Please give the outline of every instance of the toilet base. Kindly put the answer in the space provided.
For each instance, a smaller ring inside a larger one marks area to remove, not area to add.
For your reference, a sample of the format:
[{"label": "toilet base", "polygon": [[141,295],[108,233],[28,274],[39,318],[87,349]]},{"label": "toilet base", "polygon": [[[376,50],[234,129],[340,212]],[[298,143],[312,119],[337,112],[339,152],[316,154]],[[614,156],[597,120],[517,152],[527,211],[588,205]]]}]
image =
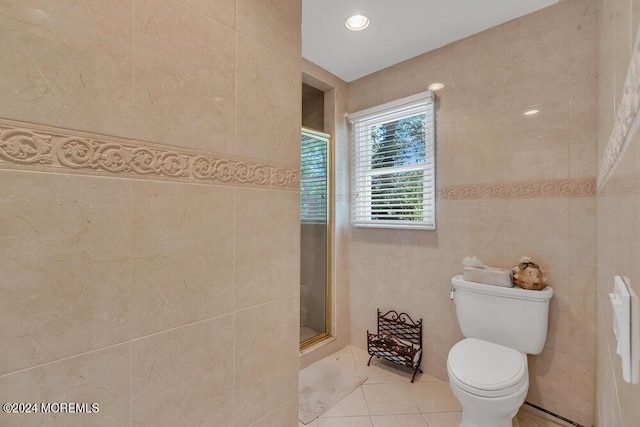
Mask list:
[{"label": "toilet base", "polygon": [[496,415],[492,414],[492,415],[479,411],[475,411],[469,408],[463,408],[461,427],[512,427],[512,419],[517,414],[517,410],[510,414]]},{"label": "toilet base", "polygon": [[[512,420],[524,402],[527,394],[529,384],[527,376],[527,379],[520,389],[513,393],[506,396],[488,398],[469,393],[456,385],[454,381],[450,379],[449,383],[453,393],[460,402],[463,409],[461,427],[512,427]],[[449,376],[451,379],[451,372]]]}]

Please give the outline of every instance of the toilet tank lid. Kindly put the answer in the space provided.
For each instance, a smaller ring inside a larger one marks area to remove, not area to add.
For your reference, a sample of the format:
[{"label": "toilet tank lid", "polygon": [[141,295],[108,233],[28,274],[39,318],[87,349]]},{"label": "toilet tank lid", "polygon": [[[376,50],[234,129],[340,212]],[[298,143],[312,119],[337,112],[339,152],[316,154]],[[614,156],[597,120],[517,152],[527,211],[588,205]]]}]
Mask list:
[{"label": "toilet tank lid", "polygon": [[516,287],[509,288],[505,287],[484,284],[473,282],[465,281],[462,275],[457,275],[452,278],[452,285],[455,290],[462,290],[484,294],[500,296],[507,298],[522,299],[534,301],[549,301],[553,294],[553,289],[549,286],[542,290],[529,290]]}]

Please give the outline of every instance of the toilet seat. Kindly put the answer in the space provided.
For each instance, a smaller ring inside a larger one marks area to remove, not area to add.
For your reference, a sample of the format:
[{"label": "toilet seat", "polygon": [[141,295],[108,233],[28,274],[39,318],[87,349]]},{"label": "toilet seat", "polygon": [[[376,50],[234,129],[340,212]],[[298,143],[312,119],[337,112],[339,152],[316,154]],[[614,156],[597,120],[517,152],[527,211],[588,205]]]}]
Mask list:
[{"label": "toilet seat", "polygon": [[483,397],[501,397],[515,393],[528,385],[528,371],[526,359],[526,355],[514,349],[497,344],[473,338],[466,338],[454,345],[449,353],[447,364],[450,382],[466,392]]}]

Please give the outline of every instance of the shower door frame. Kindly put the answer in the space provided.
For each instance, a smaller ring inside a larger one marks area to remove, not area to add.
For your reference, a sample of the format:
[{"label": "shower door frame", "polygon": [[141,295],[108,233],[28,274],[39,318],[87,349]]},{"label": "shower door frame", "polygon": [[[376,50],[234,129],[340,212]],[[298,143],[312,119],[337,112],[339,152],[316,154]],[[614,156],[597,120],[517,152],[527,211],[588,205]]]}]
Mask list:
[{"label": "shower door frame", "polygon": [[300,351],[308,348],[320,342],[328,339],[332,337],[332,327],[333,303],[332,299],[333,277],[333,255],[334,233],[333,229],[334,217],[334,204],[333,200],[334,184],[334,154],[333,139],[330,134],[306,127],[301,127],[301,134],[305,133],[312,136],[327,140],[327,224],[325,262],[325,331],[315,336],[300,343]]}]

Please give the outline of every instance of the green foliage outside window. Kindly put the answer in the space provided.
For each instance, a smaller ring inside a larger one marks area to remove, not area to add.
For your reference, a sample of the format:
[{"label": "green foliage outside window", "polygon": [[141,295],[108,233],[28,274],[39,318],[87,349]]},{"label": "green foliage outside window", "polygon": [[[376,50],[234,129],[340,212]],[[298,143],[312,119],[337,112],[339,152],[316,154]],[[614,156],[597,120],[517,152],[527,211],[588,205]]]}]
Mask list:
[{"label": "green foliage outside window", "polygon": [[303,133],[301,141],[301,166],[300,199],[301,219],[303,223],[324,223],[327,219],[327,192],[328,142]]},{"label": "green foliage outside window", "polygon": [[371,182],[372,207],[371,220],[398,220],[423,221],[423,188],[416,183],[423,183],[423,170],[403,171],[394,171],[390,169],[426,163],[426,153],[425,142],[426,136],[424,115],[414,116],[374,126],[371,132],[372,149],[371,154],[371,167],[372,171],[379,170],[381,174],[372,175]]}]

